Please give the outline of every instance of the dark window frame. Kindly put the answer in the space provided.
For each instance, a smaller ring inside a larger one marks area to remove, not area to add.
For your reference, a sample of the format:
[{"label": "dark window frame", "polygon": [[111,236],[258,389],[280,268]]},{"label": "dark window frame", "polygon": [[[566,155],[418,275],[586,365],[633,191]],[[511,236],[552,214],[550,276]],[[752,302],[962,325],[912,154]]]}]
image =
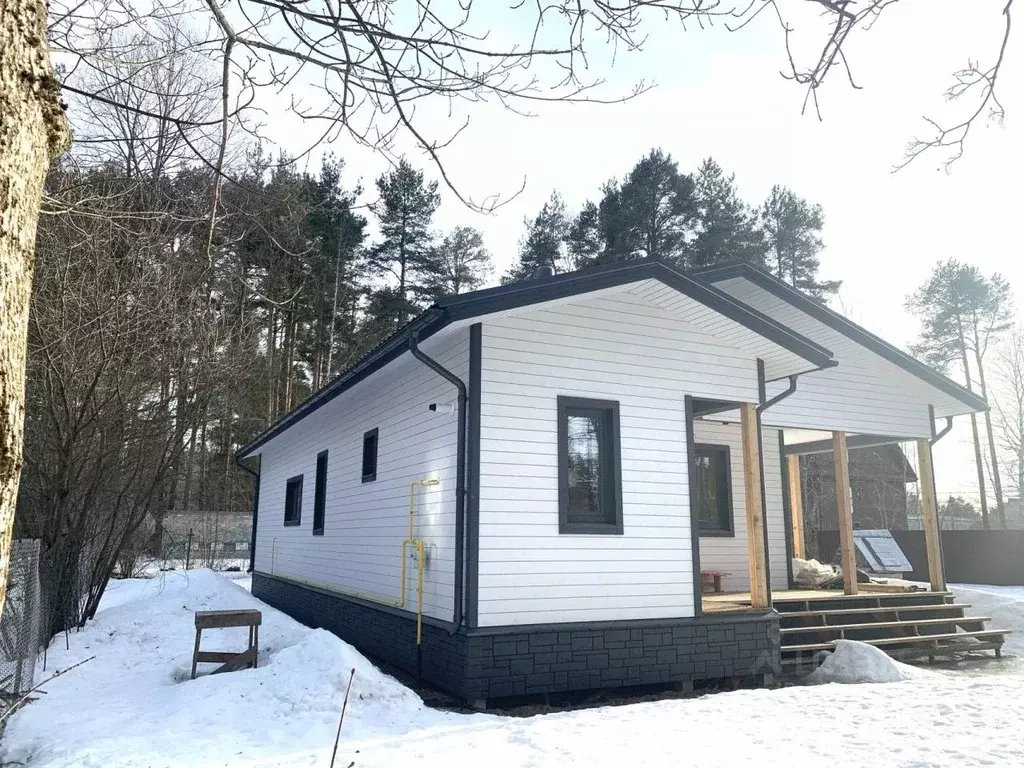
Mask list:
[{"label": "dark window frame", "polygon": [[328,464],[328,450],[318,452],[316,466],[312,536],[322,536],[324,532],[326,504],[326,487]]},{"label": "dark window frame", "polygon": [[[379,428],[374,428],[365,432],[363,436],[362,447],[361,481],[363,483],[374,482],[377,478],[377,474],[379,451]],[[373,442],[372,467],[368,468],[367,441],[372,438]]]},{"label": "dark window frame", "polygon": [[[701,452],[712,452],[724,454],[725,484],[725,502],[726,506],[724,518],[721,509],[719,516],[725,525],[714,528],[706,527],[699,517],[699,509],[693,511],[701,537],[735,537],[735,518],[733,486],[731,462],[731,447],[725,444],[695,443],[694,448],[694,461]],[[700,507],[699,488],[697,488],[694,497]],[[694,479],[696,480],[697,472],[695,463]]]},{"label": "dark window frame", "polygon": [[[619,402],[566,396],[558,396],[557,401],[559,534],[572,534],[623,535],[623,526]],[[604,476],[603,498],[611,504],[613,521],[604,523],[575,521],[570,519],[568,505],[569,494],[568,473],[568,413],[573,410],[604,411],[608,420],[605,433],[607,445],[600,446],[600,451],[608,457],[603,460],[608,462]]]},{"label": "dark window frame", "polygon": [[[303,493],[303,475],[299,474],[286,480],[285,495],[284,526],[288,527],[301,526],[302,497]],[[295,514],[293,519],[289,519],[289,501],[291,497],[291,490],[294,485],[298,486],[295,509]]]}]

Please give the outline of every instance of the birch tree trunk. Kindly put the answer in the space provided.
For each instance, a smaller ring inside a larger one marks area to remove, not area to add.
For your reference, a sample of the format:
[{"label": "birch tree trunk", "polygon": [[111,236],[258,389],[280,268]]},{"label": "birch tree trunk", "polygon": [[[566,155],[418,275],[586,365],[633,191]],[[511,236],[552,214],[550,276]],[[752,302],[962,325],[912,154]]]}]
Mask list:
[{"label": "birch tree trunk", "polygon": [[51,161],[67,148],[70,138],[47,48],[47,9],[45,0],[0,0],[0,611],[5,601],[14,514],[22,463],[27,323],[33,268],[36,231],[44,181]]}]

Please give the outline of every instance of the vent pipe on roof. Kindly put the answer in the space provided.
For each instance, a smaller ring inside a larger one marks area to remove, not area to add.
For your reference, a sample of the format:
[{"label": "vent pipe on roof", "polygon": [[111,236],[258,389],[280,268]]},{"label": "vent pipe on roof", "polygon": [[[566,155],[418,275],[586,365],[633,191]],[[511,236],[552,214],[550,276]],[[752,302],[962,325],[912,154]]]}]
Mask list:
[{"label": "vent pipe on roof", "polygon": [[553,267],[549,265],[541,265],[534,271],[533,278],[535,281],[546,280],[554,277],[555,271]]}]

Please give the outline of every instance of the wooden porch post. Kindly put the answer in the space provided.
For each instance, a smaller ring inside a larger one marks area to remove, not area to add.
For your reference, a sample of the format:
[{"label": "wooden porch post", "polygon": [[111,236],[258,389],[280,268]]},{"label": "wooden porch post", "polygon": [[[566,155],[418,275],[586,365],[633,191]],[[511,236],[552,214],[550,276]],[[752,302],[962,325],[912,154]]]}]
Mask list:
[{"label": "wooden porch post", "polygon": [[940,531],[934,480],[934,472],[931,441],[927,440],[917,440],[919,494],[922,507],[923,520],[930,585],[933,591],[946,591],[946,585],[941,550]]},{"label": "wooden porch post", "polygon": [[858,595],[855,546],[853,538],[852,493],[850,486],[846,432],[836,431],[833,435],[833,445],[837,508],[837,519],[840,539],[844,585],[844,590],[847,595]]},{"label": "wooden porch post", "polygon": [[745,498],[745,513],[747,532],[747,543],[751,601],[752,609],[769,609],[768,580],[765,547],[761,482],[762,464],[759,446],[756,406],[750,403],[740,404]]},{"label": "wooden porch post", "polygon": [[803,560],[806,556],[805,545],[800,468],[798,455],[789,455],[787,459],[787,474],[789,490],[792,536],[792,555]]}]

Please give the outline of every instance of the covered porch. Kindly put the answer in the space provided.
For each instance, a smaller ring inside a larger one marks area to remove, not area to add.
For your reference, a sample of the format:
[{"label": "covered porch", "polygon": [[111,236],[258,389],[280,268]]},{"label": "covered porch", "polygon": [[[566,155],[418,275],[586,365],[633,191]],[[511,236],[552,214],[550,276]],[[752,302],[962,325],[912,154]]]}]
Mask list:
[{"label": "covered porch", "polygon": [[[749,589],[715,592],[701,591],[701,613],[710,617],[734,614],[755,614],[773,611],[778,615],[780,658],[784,669],[803,673],[817,666],[821,651],[833,650],[839,640],[856,640],[880,648],[896,659],[960,658],[965,654],[991,650],[999,658],[1006,630],[986,627],[990,617],[967,615],[968,605],[958,604],[946,586],[941,553],[931,445],[943,434],[916,440],[917,466],[930,584],[925,588],[890,580],[858,581],[848,447],[907,441],[835,431],[825,440],[805,430],[780,430],[778,463],[764,461],[765,444],[760,405],[737,404],[742,451],[742,496]],[[842,589],[796,589],[793,582],[792,557],[805,558],[802,487],[799,456],[827,450],[833,454],[842,573]],[[785,530],[786,588],[780,588],[777,567],[774,590],[768,542],[772,524]],[[766,490],[771,472],[782,489],[782,513],[769,515]],[[728,420],[727,412],[715,410],[715,420]],[[702,575],[709,575],[708,566],[701,564]]]},{"label": "covered porch", "polygon": [[[849,447],[907,442],[906,438],[899,438],[834,431],[825,433],[775,425],[765,428],[761,414],[792,391],[787,390],[761,403],[719,403],[705,400],[693,402],[690,431],[699,435],[704,423],[739,426],[742,483],[735,482],[734,516],[743,518],[733,527],[734,535],[743,534],[745,541],[744,575],[720,571],[714,557],[705,557],[712,546],[702,531],[698,551],[702,584],[701,607],[703,613],[769,610],[778,602],[829,600],[842,596],[865,594],[897,594],[911,591],[906,587],[890,584],[858,583],[853,501],[849,467]],[[805,454],[831,452],[834,465],[836,516],[841,552],[842,590],[795,590],[791,558],[806,559],[800,457]],[[936,432],[932,419],[932,438],[915,440],[921,512],[926,541],[930,591],[941,593],[946,591],[939,535],[938,511],[934,482],[932,446],[945,432]],[[703,497],[699,486],[706,483],[695,468],[691,473],[693,508],[700,509]],[[725,576],[743,576],[747,590],[721,589]],[[769,445],[770,460],[766,460],[766,434],[778,434],[778,448]],[[783,578],[778,563],[771,563],[773,549],[775,558],[785,557]],[[768,496],[775,492],[775,507],[770,509]],[[708,595],[712,585],[718,588]]]}]

